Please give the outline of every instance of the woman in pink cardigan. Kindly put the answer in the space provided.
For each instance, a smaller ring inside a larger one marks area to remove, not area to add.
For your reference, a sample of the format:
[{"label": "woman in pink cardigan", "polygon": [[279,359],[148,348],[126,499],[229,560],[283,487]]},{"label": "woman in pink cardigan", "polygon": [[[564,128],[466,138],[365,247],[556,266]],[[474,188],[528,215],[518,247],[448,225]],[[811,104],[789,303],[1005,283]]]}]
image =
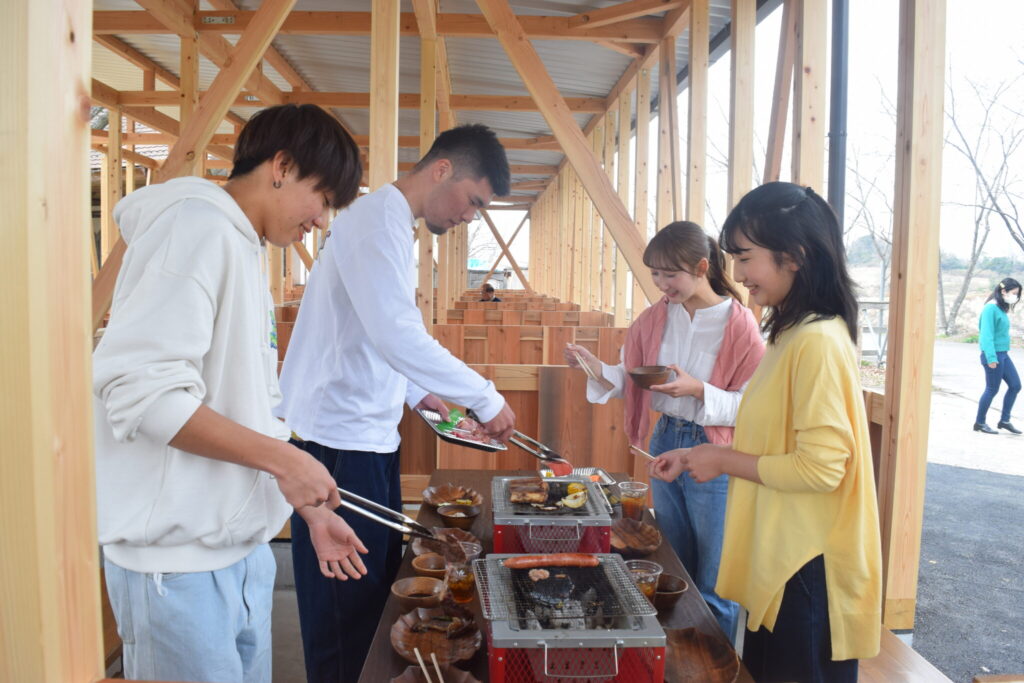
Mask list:
[{"label": "woman in pink cardigan", "polygon": [[[568,365],[579,367],[573,352],[579,353],[599,380],[588,380],[587,395],[589,401],[602,404],[613,397],[624,397],[626,436],[633,445],[641,445],[650,427],[650,409],[660,413],[648,448],[652,454],[709,443],[731,443],[733,426],[743,389],[764,353],[764,345],[751,312],[741,302],[725,271],[725,261],[716,241],[694,222],[673,222],[658,232],[646,247],[643,259],[664,297],[641,313],[629,328],[620,365],[605,365],[583,347],[570,345],[565,354]],[[728,476],[722,476],[700,485],[685,475],[671,482],[652,480],[655,513],[660,526],[730,640],[735,636],[738,612],[737,604],[720,598],[714,591],[720,561]],[[652,386],[649,393],[627,379],[627,369],[646,365],[667,365],[675,374],[668,383]]]}]

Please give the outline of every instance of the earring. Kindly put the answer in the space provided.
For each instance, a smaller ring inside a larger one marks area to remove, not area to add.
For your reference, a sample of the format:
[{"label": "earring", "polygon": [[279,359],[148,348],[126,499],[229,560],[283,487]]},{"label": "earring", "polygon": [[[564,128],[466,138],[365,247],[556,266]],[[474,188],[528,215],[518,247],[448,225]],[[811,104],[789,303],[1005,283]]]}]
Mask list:
[{"label": "earring", "polygon": [[280,180],[275,180],[273,183],[273,187],[276,189],[280,189],[282,186],[282,184]]}]

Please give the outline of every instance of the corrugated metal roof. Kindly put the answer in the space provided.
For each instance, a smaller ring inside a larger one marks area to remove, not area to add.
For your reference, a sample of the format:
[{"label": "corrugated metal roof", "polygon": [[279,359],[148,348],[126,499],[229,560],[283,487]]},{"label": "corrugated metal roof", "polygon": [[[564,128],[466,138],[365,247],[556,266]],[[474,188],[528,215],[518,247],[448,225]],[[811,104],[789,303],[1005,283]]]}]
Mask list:
[{"label": "corrugated metal roof", "polygon": [[[370,88],[370,36],[278,35],[273,44],[315,91],[368,92]],[[605,97],[631,63],[627,56],[588,41],[534,40],[533,45],[563,97]],[[528,95],[521,79],[497,39],[447,37],[446,41],[453,94]],[[490,126],[502,137],[551,135],[550,127],[538,112],[458,111],[459,123],[480,123]],[[94,52],[94,77],[119,90],[134,90],[142,87],[138,69],[98,45]],[[617,4],[622,0],[511,0],[510,5],[518,15],[568,16]],[[173,35],[128,35],[119,37],[173,73],[178,73],[179,39]],[[399,92],[414,93],[419,91],[419,39],[414,37],[400,38]],[[370,0],[297,0],[295,11],[370,11]],[[509,162],[521,164],[558,164],[563,154],[548,151],[510,150]],[[368,135],[370,121],[368,109],[334,110],[354,134]],[[729,25],[731,0],[711,0],[710,33],[713,38]],[[446,13],[480,14],[475,0],[440,0],[440,11]],[[418,111],[399,110],[399,135],[418,135]],[[139,6],[132,0],[94,0],[96,10],[139,10]],[[677,71],[684,72],[688,62],[688,31],[684,31],[676,42]],[[205,57],[200,59],[200,87],[208,88],[218,71]],[[264,74],[285,92],[292,87],[264,61]],[[400,149],[400,160],[409,162],[418,156],[415,149]],[[246,119],[259,109],[240,106],[231,110]],[[261,0],[237,0],[241,9],[257,9]],[[652,71],[652,98],[659,98],[656,66]],[[577,123],[584,127],[593,116],[589,114],[574,114]],[[402,0],[402,12],[412,12],[411,0]],[[164,107],[161,111],[177,119],[176,108]],[[231,132],[231,126],[223,125],[220,132]],[[224,36],[234,43],[238,36]],[[211,9],[204,0],[202,9]]]}]

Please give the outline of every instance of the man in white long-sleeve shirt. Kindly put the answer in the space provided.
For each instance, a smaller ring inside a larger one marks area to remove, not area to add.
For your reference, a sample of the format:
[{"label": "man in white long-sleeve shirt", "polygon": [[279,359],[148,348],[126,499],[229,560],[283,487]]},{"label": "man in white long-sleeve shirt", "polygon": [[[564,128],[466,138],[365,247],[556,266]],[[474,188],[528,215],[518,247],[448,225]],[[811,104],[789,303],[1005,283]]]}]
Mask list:
[{"label": "man in white long-sleeve shirt", "polygon": [[[296,434],[295,443],[325,464],[342,488],[400,510],[399,433],[403,405],[447,410],[439,396],[474,409],[491,435],[506,441],[514,425],[514,414],[492,384],[456,358],[427,333],[415,303],[413,255],[415,220],[422,217],[432,233],[440,235],[471,218],[495,196],[509,193],[509,168],[504,150],[492,130],[475,124],[446,131],[408,175],[359,199],[335,218],[308,282],[280,379],[284,399],[276,410]],[[292,516],[292,548],[307,675],[309,682],[356,681],[400,561],[399,534],[350,513],[340,512],[371,551],[364,559],[369,572],[356,591],[321,577],[302,518]]]}]

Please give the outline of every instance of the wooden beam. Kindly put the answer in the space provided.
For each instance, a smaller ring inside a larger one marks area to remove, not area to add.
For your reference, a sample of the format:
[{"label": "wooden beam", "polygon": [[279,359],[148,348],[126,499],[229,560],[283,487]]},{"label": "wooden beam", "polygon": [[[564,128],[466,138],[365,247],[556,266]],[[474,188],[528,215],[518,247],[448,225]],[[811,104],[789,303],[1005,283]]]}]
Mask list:
[{"label": "wooden beam", "polygon": [[278,28],[297,0],[265,0],[258,10],[249,30],[241,37],[231,56],[229,65],[220,71],[207,92],[203,94],[193,118],[183,129],[179,140],[169,151],[168,156],[158,174],[157,183],[183,174],[187,164],[197,157],[209,142],[235,97],[255,67],[261,61],[265,51],[277,33]]},{"label": "wooden beam", "polygon": [[[369,189],[373,191],[397,179],[398,89],[399,59],[399,0],[373,0],[370,75],[371,90],[369,107],[370,115],[370,145],[369,156],[373,162],[369,169]],[[415,106],[420,107],[419,96]]]},{"label": "wooden beam", "polygon": [[[631,93],[627,91],[619,97],[619,106],[617,152],[618,157],[617,176],[617,192],[624,205],[629,207],[629,182],[631,170],[630,145],[632,112]],[[615,262],[615,291],[614,314],[616,327],[627,327],[627,299],[626,295],[628,283],[627,274],[628,267],[620,249],[616,249]]]},{"label": "wooden beam", "polygon": [[[600,27],[569,28],[569,17],[549,16],[521,16],[521,23],[532,40],[611,40],[642,43],[656,43],[661,37],[662,21],[658,19],[635,18]],[[371,32],[371,12],[295,11],[282,26],[281,35],[369,36]],[[181,33],[189,29],[180,18],[169,25],[156,15],[135,11],[95,11],[93,21],[94,33],[120,35]],[[238,34],[246,30],[254,15],[253,11],[213,11],[199,13],[195,29],[204,35]],[[440,37],[494,38],[494,33],[479,14],[438,14],[436,31]],[[420,36],[415,13],[402,13],[400,17],[400,36]],[[138,3],[150,9],[145,3]]]},{"label": "wooden beam", "polygon": [[299,241],[291,244],[306,269],[308,273],[311,271],[314,263],[314,260],[303,242]]},{"label": "wooden beam", "polygon": [[[421,29],[420,50],[420,92],[421,96],[419,141],[419,153],[420,159],[427,154],[436,136],[437,74],[436,6],[432,0],[414,0],[418,25]],[[418,283],[416,293],[416,299],[428,334],[433,330],[434,284],[434,237],[421,218],[418,228]]]},{"label": "wooden beam", "polygon": [[[122,149],[122,154],[123,158],[130,160],[134,163],[142,165],[154,169],[159,167],[159,163],[157,160],[126,149]],[[92,144],[91,148],[102,153],[105,157],[108,152],[108,146],[105,144]]]},{"label": "wooden beam", "polygon": [[891,629],[913,628],[916,602],[925,488],[935,325],[936,289],[918,284],[935,282],[938,270],[940,208],[943,135],[943,104],[946,3],[941,0],[902,0],[900,7],[897,113],[895,205],[885,404],[879,483],[884,585],[884,625]]},{"label": "wooden beam", "polygon": [[[614,239],[605,225],[602,235],[601,299],[601,310],[610,311],[614,309],[614,267],[617,250],[614,245]],[[616,184],[616,171],[615,144],[617,131],[618,107],[611,107],[605,116],[605,132],[603,156],[604,167],[611,183]],[[624,207],[628,204],[618,193]]]},{"label": "wooden beam", "polygon": [[[510,238],[505,246],[509,249],[522,228],[530,217],[530,213],[525,214]],[[493,275],[504,256],[504,250],[496,259],[494,263],[484,277],[483,280],[485,282]]]},{"label": "wooden beam", "polygon": [[611,41],[596,41],[596,45],[609,49],[624,55],[633,59],[637,59],[643,57],[645,53],[645,46],[636,45],[631,43],[627,43]]},{"label": "wooden beam", "polygon": [[[690,15],[689,58],[689,75],[688,156],[686,176],[686,218],[701,225],[705,222],[706,183],[707,171],[708,94],[709,44],[710,38],[709,27],[710,13],[709,0],[692,0]],[[677,210],[677,219],[684,214]],[[678,155],[678,143],[674,148]]]},{"label": "wooden beam", "polygon": [[113,216],[113,210],[115,206],[122,197],[123,171],[123,164],[121,144],[122,124],[121,109],[116,108],[108,110],[108,148],[106,162],[104,169],[106,175],[105,192],[102,199],[105,200],[105,210],[100,210],[104,220],[101,229],[101,247],[100,254],[101,264],[105,261],[113,246],[120,238],[119,230]]},{"label": "wooden beam", "polygon": [[[733,0],[731,10],[730,51],[731,55],[729,152],[726,211],[730,210],[752,187],[754,135],[754,54],[756,19],[756,0]],[[738,287],[739,292],[757,320],[761,319],[761,309],[747,295],[746,287]],[[732,276],[732,257],[726,254],[729,273]]]},{"label": "wooden beam", "polygon": [[[180,37],[180,45],[179,62],[180,66],[179,121],[181,127],[186,128],[193,115],[199,100],[199,60],[198,35],[194,32],[190,35]],[[203,173],[201,166],[202,149],[193,159],[186,161],[182,171],[182,175],[195,175]],[[192,7],[193,17],[198,8],[198,0],[188,0]]]},{"label": "wooden beam", "polygon": [[825,90],[828,76],[826,45],[828,30],[828,0],[800,0],[797,21],[797,40],[794,91],[792,175],[793,182],[823,191],[825,158],[824,152],[827,118]]},{"label": "wooden beam", "polygon": [[501,250],[509,261],[521,283],[528,293],[533,294],[535,293],[516,261],[511,254],[509,249],[489,215],[488,210],[484,209],[480,213],[490,229]]},{"label": "wooden beam", "polygon": [[649,298],[653,298],[657,291],[652,278],[642,262],[643,243],[632,226],[632,220],[587,144],[586,140],[536,52],[530,43],[518,19],[503,0],[477,0],[482,12],[498,37],[527,88],[541,108],[542,113],[615,238],[616,242]]},{"label": "wooden beam", "polygon": [[763,182],[780,181],[782,155],[785,138],[785,131],[791,93],[796,49],[796,27],[797,15],[796,6],[801,0],[783,0],[783,9],[773,95],[763,178]]},{"label": "wooden beam", "polygon": [[669,37],[678,37],[687,26],[689,22],[688,14],[690,10],[690,3],[688,2],[681,7],[667,13],[662,22],[662,36],[666,38]]},{"label": "wooden beam", "polygon": [[685,0],[631,0],[604,8],[592,10],[570,17],[568,23],[571,29],[593,28],[679,8],[686,4]]},{"label": "wooden beam", "polygon": [[[675,179],[677,175],[675,164],[678,153],[673,154],[673,146],[679,146],[678,129],[673,130],[673,121],[672,110],[675,104],[676,83],[675,70],[675,38],[669,36],[660,44],[659,61],[658,157],[656,179],[655,230],[658,231],[676,219],[679,201]],[[691,149],[695,142],[691,137],[689,144]]]},{"label": "wooden beam", "polygon": [[[650,69],[645,67],[637,73],[635,144],[634,217],[634,228],[641,243],[646,245],[649,225],[648,207],[649,203],[648,161],[650,118]],[[637,267],[630,263],[634,285],[631,312],[633,321],[647,304],[644,300],[649,295],[641,288],[637,275]],[[657,301],[655,295],[648,300]]]},{"label": "wooden beam", "polygon": [[7,390],[0,399],[0,430],[5,440],[0,461],[0,573],[3,597],[0,601],[0,680],[91,683],[104,677],[95,496],[92,413],[91,339],[87,321],[91,224],[88,181],[90,2],[69,0],[58,3],[11,0],[2,5],[0,77],[4,89],[0,120],[5,142],[0,171],[4,244],[0,254],[4,340],[0,363],[0,380]]}]

